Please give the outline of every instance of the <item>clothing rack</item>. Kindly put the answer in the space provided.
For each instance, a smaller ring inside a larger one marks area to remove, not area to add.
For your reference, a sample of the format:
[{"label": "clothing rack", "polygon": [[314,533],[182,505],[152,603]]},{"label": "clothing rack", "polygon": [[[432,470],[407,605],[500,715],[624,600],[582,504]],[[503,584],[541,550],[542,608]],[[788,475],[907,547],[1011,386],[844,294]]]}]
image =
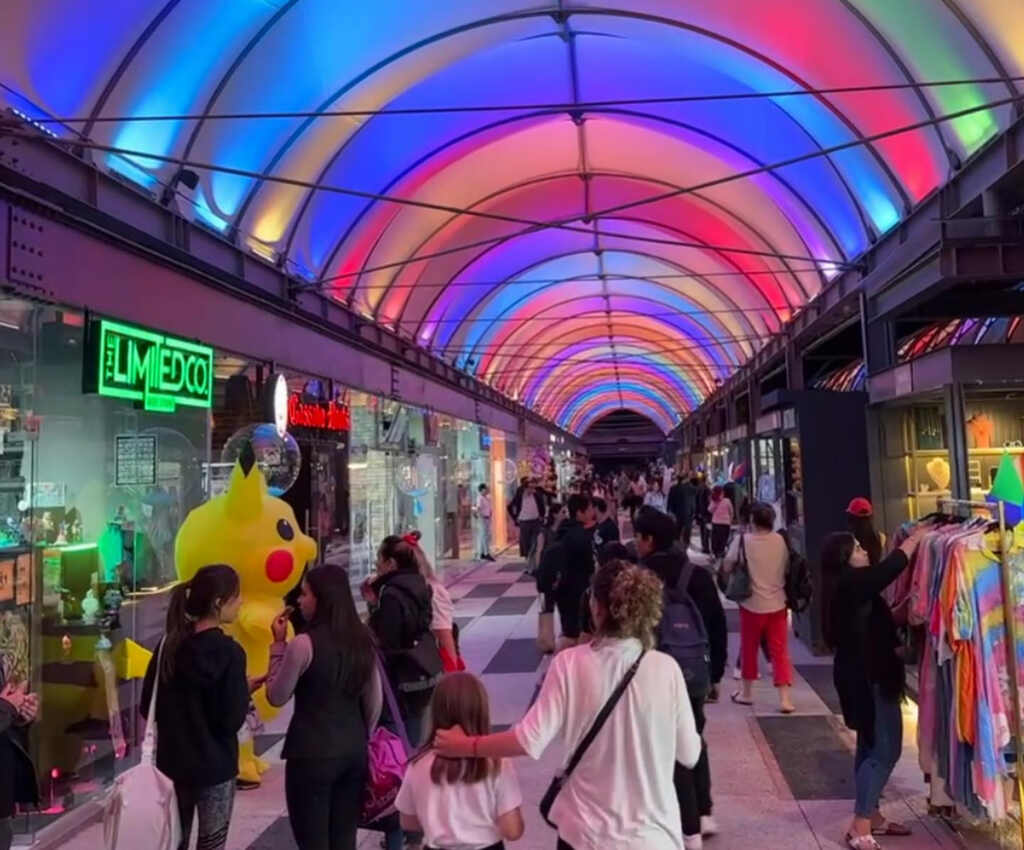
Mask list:
[{"label": "clothing rack", "polygon": [[1024,848],[1024,730],[1022,730],[1019,673],[1017,663],[1017,642],[1015,609],[1009,552],[1011,542],[1007,543],[1005,503],[1000,500],[995,503],[947,498],[938,499],[939,510],[944,505],[973,509],[985,509],[997,514],[1000,534],[1000,559],[1004,620],[1007,633],[1007,656],[1014,715],[1013,729],[1015,737],[1017,791],[1020,814],[1018,821],[1022,848]]}]

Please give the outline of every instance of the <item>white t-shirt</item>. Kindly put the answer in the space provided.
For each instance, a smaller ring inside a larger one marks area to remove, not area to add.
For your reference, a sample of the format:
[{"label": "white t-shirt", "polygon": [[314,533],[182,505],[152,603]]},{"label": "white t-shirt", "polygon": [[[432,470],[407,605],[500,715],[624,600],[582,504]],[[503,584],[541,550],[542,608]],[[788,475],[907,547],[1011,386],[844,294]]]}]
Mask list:
[{"label": "white t-shirt", "polygon": [[448,590],[439,579],[435,578],[428,581],[432,591],[432,611],[431,630],[452,630],[453,624],[454,607]]},{"label": "white t-shirt", "polygon": [[515,770],[510,760],[501,760],[500,772],[477,783],[434,784],[429,773],[436,756],[431,752],[409,765],[396,801],[396,807],[400,813],[417,817],[424,831],[426,846],[456,850],[479,850],[500,842],[502,838],[496,826],[499,817],[521,807],[522,797]]},{"label": "white t-shirt", "polygon": [[540,516],[537,504],[537,499],[535,491],[532,493],[524,490],[522,494],[519,513],[517,519],[520,522],[539,520]]},{"label": "white t-shirt", "polygon": [[731,525],[734,517],[733,505],[730,499],[724,497],[717,502],[712,502],[712,523],[722,525]]},{"label": "white t-shirt", "polygon": [[[676,661],[666,654],[651,650],[641,663],[635,677],[556,799],[551,814],[561,838],[577,850],[680,850],[683,846],[680,813],[673,777],[676,760],[691,768],[699,758],[701,746],[683,676]],[[556,737],[565,743],[567,760],[589,729],[600,710],[642,649],[636,639],[603,639],[556,654],[535,703],[514,730],[519,744],[536,760]]]},{"label": "white t-shirt", "polygon": [[480,494],[478,497],[477,506],[477,513],[480,518],[485,519],[490,519],[492,514],[492,505],[490,497],[484,494]]}]

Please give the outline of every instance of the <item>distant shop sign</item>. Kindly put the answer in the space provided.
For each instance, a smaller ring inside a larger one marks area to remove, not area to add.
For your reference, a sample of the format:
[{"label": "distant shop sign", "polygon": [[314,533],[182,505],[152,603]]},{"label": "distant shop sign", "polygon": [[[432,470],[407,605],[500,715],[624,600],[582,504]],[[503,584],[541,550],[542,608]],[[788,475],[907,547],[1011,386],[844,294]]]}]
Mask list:
[{"label": "distant shop sign", "polygon": [[319,402],[307,403],[302,401],[301,393],[292,393],[288,401],[288,422],[291,427],[302,427],[342,432],[350,430],[350,413],[348,407],[334,402]]}]

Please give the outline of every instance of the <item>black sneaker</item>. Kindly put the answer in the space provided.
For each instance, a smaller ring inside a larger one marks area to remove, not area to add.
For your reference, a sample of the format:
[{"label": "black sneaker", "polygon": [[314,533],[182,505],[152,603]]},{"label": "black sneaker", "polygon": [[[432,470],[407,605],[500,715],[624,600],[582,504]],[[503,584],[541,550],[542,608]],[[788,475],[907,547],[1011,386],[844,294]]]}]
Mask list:
[{"label": "black sneaker", "polygon": [[256,781],[248,780],[240,778],[236,778],[236,786],[238,790],[243,791],[254,790],[261,787],[261,783]]},{"label": "black sneaker", "polygon": [[719,690],[718,686],[712,686],[709,691],[707,696],[705,700],[706,703],[717,703],[720,697]]}]

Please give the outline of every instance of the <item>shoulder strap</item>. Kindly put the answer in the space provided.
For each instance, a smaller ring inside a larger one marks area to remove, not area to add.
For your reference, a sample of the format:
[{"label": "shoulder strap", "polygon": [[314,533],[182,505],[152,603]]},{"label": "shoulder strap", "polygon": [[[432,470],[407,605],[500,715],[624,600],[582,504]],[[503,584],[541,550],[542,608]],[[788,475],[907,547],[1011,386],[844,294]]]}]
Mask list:
[{"label": "shoulder strap", "polygon": [[739,562],[743,567],[747,567],[747,557],[745,549],[745,534],[741,533],[739,540],[738,558]]},{"label": "shoulder strap", "polygon": [[379,653],[375,653],[376,663],[384,698],[393,724],[400,739],[407,757],[411,756],[414,751],[408,738],[406,728],[401,715],[394,692],[382,659]]},{"label": "shoulder strap", "polygon": [[156,711],[159,683],[162,676],[162,656],[166,638],[162,638],[157,651],[156,664],[154,675],[153,686],[149,706],[147,712],[147,721],[142,746],[142,761],[153,760],[156,729]]},{"label": "shoulder strap", "polygon": [[635,675],[643,658],[646,654],[646,650],[642,650],[639,656],[627,671],[598,714],[589,730],[571,756],[563,775],[566,778],[572,773],[598,734]]},{"label": "shoulder strap", "polygon": [[688,586],[694,572],[694,563],[687,557],[678,579],[676,589],[680,592],[688,595]]}]

